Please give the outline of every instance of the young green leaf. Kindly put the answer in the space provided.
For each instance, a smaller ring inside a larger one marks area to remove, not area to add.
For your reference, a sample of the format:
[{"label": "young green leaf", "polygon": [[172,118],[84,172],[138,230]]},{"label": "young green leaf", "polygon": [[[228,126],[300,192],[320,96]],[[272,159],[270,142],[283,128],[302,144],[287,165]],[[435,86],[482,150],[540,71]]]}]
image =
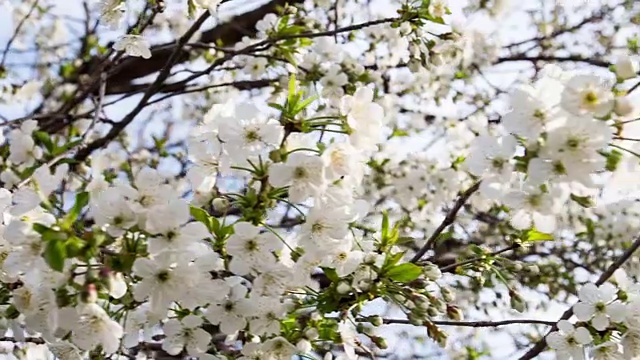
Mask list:
[{"label": "young green leaf", "polygon": [[43,256],[48,265],[55,271],[62,272],[64,268],[64,262],[67,255],[66,247],[64,242],[60,240],[51,240],[53,241],[48,241],[44,252]]},{"label": "young green leaf", "polygon": [[553,240],[554,238],[552,234],[543,233],[538,231],[535,229],[531,229],[526,233],[526,237],[525,241],[533,242],[540,241],[546,241]]},{"label": "young green leaf", "polygon": [[386,272],[386,276],[392,280],[404,283],[412,281],[418,278],[422,273],[422,268],[412,263],[404,263],[395,266],[390,269]]}]

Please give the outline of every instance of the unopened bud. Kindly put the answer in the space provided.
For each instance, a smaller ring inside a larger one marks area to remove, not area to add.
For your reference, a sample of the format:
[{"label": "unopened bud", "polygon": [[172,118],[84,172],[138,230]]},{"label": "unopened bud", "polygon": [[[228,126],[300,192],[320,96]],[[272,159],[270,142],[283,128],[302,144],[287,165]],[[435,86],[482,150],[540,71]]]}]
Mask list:
[{"label": "unopened bud", "polygon": [[341,282],[337,285],[336,290],[339,294],[347,294],[351,289],[350,285],[346,282]]},{"label": "unopened bud", "polygon": [[388,348],[388,346],[386,341],[384,338],[376,336],[372,336],[371,339],[372,341],[378,348],[383,349],[383,350]]},{"label": "unopened bud", "polygon": [[615,64],[615,72],[617,77],[621,80],[625,80],[633,78],[637,76],[638,70],[638,63],[630,57],[626,55],[622,55],[624,56],[620,56]]},{"label": "unopened bud", "polygon": [[408,315],[408,319],[411,324],[415,326],[419,326],[423,324],[423,320],[422,317],[417,314],[412,312]]},{"label": "unopened bud", "polygon": [[525,304],[524,300],[521,296],[521,295],[516,292],[512,290],[509,291],[510,299],[510,306],[515,310],[522,313],[525,309]]},{"label": "unopened bud", "polygon": [[318,338],[319,338],[319,333],[317,329],[315,328],[310,328],[305,331],[305,337],[310,340],[314,340]]},{"label": "unopened bud", "polygon": [[438,334],[436,341],[437,341],[440,346],[440,347],[445,348],[447,342],[448,336],[444,331],[440,331]]},{"label": "unopened bud", "polygon": [[418,278],[420,279],[417,279],[408,284],[411,288],[416,289],[423,289],[427,287],[429,283],[424,279]]},{"label": "unopened bud", "polygon": [[425,295],[417,293],[412,296],[412,298],[413,302],[420,308],[425,309],[429,307],[430,302],[429,300]]},{"label": "unopened bud", "polygon": [[309,341],[305,339],[302,339],[297,342],[296,347],[300,353],[304,354],[309,353],[312,349],[312,345]]},{"label": "unopened bud", "polygon": [[628,98],[629,97],[620,97],[616,98],[615,103],[614,110],[617,115],[622,116],[626,116],[632,113],[634,109],[634,107],[632,103]]},{"label": "unopened bud", "polygon": [[450,305],[451,306],[447,306],[446,313],[449,318],[454,320],[459,321],[463,319],[463,314],[461,310],[456,306]]},{"label": "unopened bud", "polygon": [[214,198],[212,202],[212,206],[215,211],[220,212],[224,212],[228,209],[229,205],[229,201],[227,199],[223,198]]},{"label": "unopened bud", "polygon": [[443,298],[445,302],[451,302],[455,300],[455,295],[453,291],[450,288],[446,287],[442,287],[441,289],[441,293]]},{"label": "unopened bud", "polygon": [[91,283],[88,284],[84,286],[86,287],[80,292],[80,300],[85,303],[94,303],[98,300],[98,295],[97,290],[95,284]]},{"label": "unopened bud", "polygon": [[529,265],[528,270],[532,275],[536,275],[540,273],[540,270],[538,266],[534,264],[530,264],[532,265]]},{"label": "unopened bud", "polygon": [[368,319],[368,320],[372,325],[377,327],[383,325],[383,321],[382,317],[375,315],[377,316],[370,316]]},{"label": "unopened bud", "polygon": [[441,278],[442,274],[439,268],[434,264],[431,264],[431,263],[424,266],[424,273],[426,277],[430,280],[435,281]]}]

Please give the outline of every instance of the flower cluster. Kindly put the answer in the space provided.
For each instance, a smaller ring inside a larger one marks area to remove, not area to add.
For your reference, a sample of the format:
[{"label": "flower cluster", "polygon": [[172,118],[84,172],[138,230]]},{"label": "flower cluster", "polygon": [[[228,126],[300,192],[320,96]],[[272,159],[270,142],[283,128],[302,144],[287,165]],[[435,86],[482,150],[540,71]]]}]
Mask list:
[{"label": "flower cluster", "polygon": [[618,269],[614,274],[612,282],[607,282],[599,286],[592,283],[585,284],[578,292],[579,300],[573,307],[573,312],[578,321],[575,325],[566,320],[559,321],[557,325],[558,330],[549,334],[547,340],[549,346],[557,352],[559,359],[585,359],[586,354],[590,352],[595,360],[632,358],[637,355],[640,336],[640,329],[638,319],[638,311],[640,296],[640,284],[628,277],[624,270]]}]

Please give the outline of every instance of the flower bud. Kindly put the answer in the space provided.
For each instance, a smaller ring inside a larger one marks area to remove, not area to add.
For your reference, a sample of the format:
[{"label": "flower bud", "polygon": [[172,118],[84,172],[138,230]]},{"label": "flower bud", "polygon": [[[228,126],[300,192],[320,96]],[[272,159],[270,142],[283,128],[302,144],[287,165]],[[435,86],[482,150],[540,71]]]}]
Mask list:
[{"label": "flower bud", "polygon": [[524,301],[524,300],[520,294],[512,290],[509,291],[510,299],[510,306],[515,310],[522,313],[525,309],[526,305]]},{"label": "flower bud", "polygon": [[424,269],[424,273],[426,277],[430,280],[435,281],[441,278],[442,274],[439,268],[434,264],[429,264],[425,265]]},{"label": "flower bud", "polygon": [[422,317],[417,314],[418,313],[413,313],[413,312],[408,315],[408,319],[411,324],[415,326],[420,326],[423,324],[423,320]]},{"label": "flower bud", "polygon": [[94,303],[98,300],[98,295],[96,287],[93,283],[88,283],[90,284],[85,285],[84,289],[80,292],[80,300],[85,303]]},{"label": "flower bud", "polygon": [[312,328],[308,328],[305,332],[305,337],[310,340],[314,340],[318,338],[319,337],[319,333],[317,329],[313,327]]},{"label": "flower bud", "polygon": [[451,302],[455,300],[455,295],[453,291],[450,288],[446,287],[442,287],[441,289],[441,293],[443,298],[445,302]]},{"label": "flower bud", "polygon": [[377,327],[383,325],[383,321],[382,317],[375,315],[377,316],[370,316],[368,319],[368,320],[372,325]]},{"label": "flower bud", "polygon": [[227,199],[223,198],[214,198],[212,202],[212,206],[215,211],[219,212],[223,212],[227,210],[229,205],[229,201]]},{"label": "flower bud", "polygon": [[304,354],[308,353],[312,350],[312,346],[310,342],[309,341],[305,339],[302,339],[297,342],[296,347],[300,353]]},{"label": "flower bud", "polygon": [[386,341],[384,338],[376,336],[372,336],[371,339],[372,341],[378,348],[383,349],[383,350],[388,348],[388,346]]},{"label": "flower bud", "polygon": [[530,264],[532,265],[529,265],[528,270],[532,275],[536,275],[540,273],[540,270],[538,266],[534,264]]},{"label": "flower bud", "polygon": [[440,331],[438,334],[436,341],[438,342],[438,343],[442,348],[446,347],[448,336],[444,331]]},{"label": "flower bud", "polygon": [[448,306],[447,307],[446,312],[448,317],[451,319],[458,321],[462,320],[464,316],[463,315],[462,311],[457,307],[452,305]]},{"label": "flower bud", "polygon": [[626,116],[632,113],[634,109],[634,107],[632,103],[628,98],[629,97],[620,97],[616,98],[615,103],[614,110],[617,115],[622,116]]},{"label": "flower bud", "polygon": [[621,80],[625,80],[633,78],[637,76],[638,70],[638,63],[632,59],[628,55],[624,55],[619,57],[615,65],[615,72],[617,77]]},{"label": "flower bud", "polygon": [[346,282],[341,282],[337,285],[336,290],[339,294],[346,294],[351,290],[351,286]]}]

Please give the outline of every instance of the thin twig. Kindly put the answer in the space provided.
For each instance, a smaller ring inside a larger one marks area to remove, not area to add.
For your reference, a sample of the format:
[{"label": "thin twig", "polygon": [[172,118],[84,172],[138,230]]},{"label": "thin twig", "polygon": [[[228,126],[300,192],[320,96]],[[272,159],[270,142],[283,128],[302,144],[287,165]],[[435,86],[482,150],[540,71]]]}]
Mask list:
[{"label": "thin twig", "polygon": [[443,272],[447,272],[452,270],[458,267],[470,264],[484,259],[490,257],[496,256],[509,251],[517,249],[521,247],[521,244],[516,243],[507,247],[488,254],[486,255],[473,258],[469,259],[456,263],[445,266],[440,269]]},{"label": "thin twig", "polygon": [[[532,319],[509,319],[511,320],[491,321],[447,321],[429,320],[429,322],[439,326],[448,326],[471,327],[496,327],[515,324],[537,324],[549,326],[554,326],[556,322],[540,320]],[[409,320],[399,319],[385,319],[382,321],[386,324],[411,324]]]},{"label": "thin twig", "polygon": [[412,263],[417,263],[432,246],[442,232],[450,225],[455,221],[457,214],[466,202],[471,196],[474,193],[478,190],[481,182],[479,181],[472,186],[461,194],[460,194],[453,207],[450,209],[445,218],[442,222],[427,241],[411,260]]},{"label": "thin twig", "polygon": [[3,69],[9,51],[13,43],[18,36],[21,29],[37,7],[40,0],[35,0],[28,12],[21,20],[16,27],[15,31],[11,37],[8,41],[3,51],[2,58],[0,62],[0,69]]}]

